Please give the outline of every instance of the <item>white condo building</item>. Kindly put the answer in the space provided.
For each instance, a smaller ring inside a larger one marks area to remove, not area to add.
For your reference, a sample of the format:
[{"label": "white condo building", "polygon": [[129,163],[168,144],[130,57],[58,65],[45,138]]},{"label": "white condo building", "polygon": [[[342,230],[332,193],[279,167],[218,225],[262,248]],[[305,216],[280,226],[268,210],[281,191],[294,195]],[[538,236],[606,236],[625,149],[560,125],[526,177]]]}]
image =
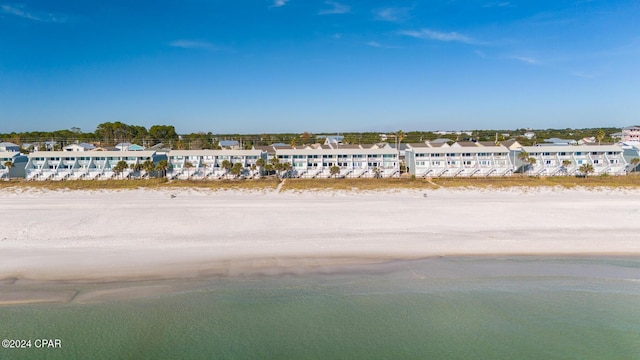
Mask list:
[{"label": "white condo building", "polygon": [[[530,158],[534,158],[536,162],[530,164],[523,162],[516,157],[517,172],[526,171],[529,175],[540,176],[549,176],[572,175],[580,173],[579,168],[585,164],[590,164],[593,166],[595,175],[605,174],[616,175],[625,175],[627,163],[624,158],[623,153],[623,149],[617,145],[579,145],[577,146],[524,146],[520,150],[527,152]],[[566,161],[566,165],[562,164]]]},{"label": "white condo building", "polygon": [[[168,161],[170,166],[170,170],[167,174],[168,178],[186,179],[190,178],[197,179],[220,179],[229,175],[229,171],[221,166],[225,160],[229,161],[232,165],[238,163],[242,163],[242,169],[241,176],[251,178],[260,176],[260,168],[252,169],[252,165],[255,165],[258,159],[262,158],[266,161],[266,153],[260,150],[173,150],[168,153]],[[185,166],[188,162],[192,166]]]},{"label": "white condo building", "polygon": [[308,147],[297,149],[282,149],[276,148],[276,155],[281,162],[289,162],[292,166],[291,176],[305,178],[327,178],[331,176],[331,167],[338,166],[340,170],[336,177],[362,178],[385,177],[399,177],[399,171],[398,150],[389,147],[364,149],[352,147],[346,148],[325,148],[321,147],[315,148]]},{"label": "white condo building", "polygon": [[[111,179],[117,177],[114,168],[119,161],[125,161],[128,165],[143,164],[147,159],[156,163],[163,157],[152,151],[40,151],[29,154],[25,172],[26,180],[54,180],[77,179]],[[134,170],[127,168],[118,176],[125,178],[133,174]]]},{"label": "white condo building", "polygon": [[434,146],[427,144],[409,144],[406,153],[406,163],[409,173],[418,177],[472,177],[505,176],[513,174],[513,164],[509,157],[509,149],[504,146],[486,146],[479,144],[471,146],[458,146],[454,145],[447,147]]},{"label": "white condo building", "polygon": [[[15,177],[24,177],[24,170],[27,160],[27,156],[23,155],[19,152],[9,151],[0,151],[0,179],[7,179]],[[8,162],[12,163],[9,166],[4,165]]]}]

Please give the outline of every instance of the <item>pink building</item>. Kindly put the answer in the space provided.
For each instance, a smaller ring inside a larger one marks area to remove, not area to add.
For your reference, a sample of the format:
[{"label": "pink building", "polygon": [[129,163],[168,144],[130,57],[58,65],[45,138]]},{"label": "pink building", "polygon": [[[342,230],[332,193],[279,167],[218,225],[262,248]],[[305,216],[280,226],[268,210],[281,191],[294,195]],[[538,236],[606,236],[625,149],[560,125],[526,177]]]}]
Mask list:
[{"label": "pink building", "polygon": [[640,126],[630,126],[622,129],[622,141],[627,142],[640,142]]}]

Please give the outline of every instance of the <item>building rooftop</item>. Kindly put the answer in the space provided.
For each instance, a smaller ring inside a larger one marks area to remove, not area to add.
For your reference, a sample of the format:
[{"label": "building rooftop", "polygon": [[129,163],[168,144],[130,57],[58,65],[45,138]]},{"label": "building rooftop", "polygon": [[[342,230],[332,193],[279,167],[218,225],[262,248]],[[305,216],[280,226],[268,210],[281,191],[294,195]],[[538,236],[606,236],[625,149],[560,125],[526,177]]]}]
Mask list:
[{"label": "building rooftop", "polygon": [[494,141],[480,141],[476,143],[481,146],[496,146],[496,142]]},{"label": "building rooftop", "polygon": [[528,153],[545,152],[573,152],[590,151],[588,152],[597,151],[604,151],[621,152],[622,148],[617,145],[562,145],[536,146],[523,146],[522,149]]},{"label": "building rooftop", "polygon": [[455,147],[456,145],[462,147],[478,147],[478,145],[476,142],[466,141],[461,141],[453,144],[452,147]]},{"label": "building rooftop", "polygon": [[239,142],[235,140],[221,140],[220,139],[219,144],[221,147],[230,147],[239,146]]}]

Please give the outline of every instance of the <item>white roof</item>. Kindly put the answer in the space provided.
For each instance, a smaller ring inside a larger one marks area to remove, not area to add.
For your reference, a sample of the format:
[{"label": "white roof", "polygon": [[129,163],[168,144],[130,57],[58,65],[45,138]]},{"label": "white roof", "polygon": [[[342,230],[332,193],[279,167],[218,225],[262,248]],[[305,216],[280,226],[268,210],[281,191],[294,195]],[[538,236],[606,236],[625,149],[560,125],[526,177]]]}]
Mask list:
[{"label": "white roof", "polygon": [[261,150],[231,150],[227,149],[217,150],[205,149],[203,150],[171,150],[168,154],[168,156],[232,156],[259,156],[264,152]]},{"label": "white roof", "polygon": [[370,149],[372,148],[364,149],[351,149],[353,148],[345,149],[341,148],[335,149],[324,149],[320,148],[316,149],[310,148],[306,148],[304,149],[276,149],[276,154],[279,155],[343,155],[366,154],[393,154],[397,155],[398,151],[392,148]]},{"label": "white roof", "polygon": [[407,149],[407,152],[420,153],[438,154],[455,153],[453,154],[471,153],[475,154],[480,153],[509,153],[509,149],[504,146],[489,146],[467,147],[439,147],[433,148],[425,146],[426,147],[415,147],[412,149]]},{"label": "white roof", "polygon": [[63,157],[67,158],[80,157],[89,157],[93,158],[100,157],[142,157],[146,158],[155,155],[155,151],[97,151],[79,152],[57,151],[39,151],[28,154],[29,158],[42,157],[50,158],[55,157]]},{"label": "white roof", "polygon": [[554,146],[524,146],[520,148],[528,153],[545,152],[622,152],[622,148],[617,145],[579,145],[575,146],[569,145],[556,145]]},{"label": "white roof", "polygon": [[21,155],[21,153],[17,152],[0,152],[0,159],[10,159],[15,157]]}]

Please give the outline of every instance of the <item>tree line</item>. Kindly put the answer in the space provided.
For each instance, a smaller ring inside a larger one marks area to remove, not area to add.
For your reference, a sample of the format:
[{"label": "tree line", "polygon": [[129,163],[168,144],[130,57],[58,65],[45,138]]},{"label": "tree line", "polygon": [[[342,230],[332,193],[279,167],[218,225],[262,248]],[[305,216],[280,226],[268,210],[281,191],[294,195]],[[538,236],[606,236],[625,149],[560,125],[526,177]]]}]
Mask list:
[{"label": "tree line", "polygon": [[[215,134],[211,132],[198,132],[187,134],[178,134],[173,125],[154,125],[149,128],[137,125],[131,125],[117,121],[100,123],[93,132],[83,132],[80,128],[74,127],[70,129],[47,132],[16,132],[0,134],[0,140],[7,141],[21,145],[27,143],[41,143],[52,140],[60,148],[76,142],[85,142],[103,146],[112,146],[124,142],[134,143],[147,147],[162,143],[173,149],[218,149],[220,140],[238,140],[241,148],[249,149],[255,145],[270,145],[274,143],[282,143],[293,146],[303,146],[323,141],[323,136],[336,135],[329,133],[314,134],[310,132],[296,133],[252,134]],[[469,133],[454,133],[442,134],[430,131],[409,131],[405,132],[401,130],[390,132],[346,132],[339,134],[344,136],[344,142],[350,144],[373,144],[384,140],[388,142],[421,143],[439,138],[446,138],[452,143],[456,141],[503,141],[509,139],[516,139],[523,145],[532,145],[547,138],[558,138],[579,140],[585,137],[595,137],[600,141],[610,142],[612,133],[620,130],[616,128],[604,128],[600,129],[551,129],[533,130],[537,137],[529,140],[521,135],[530,129],[502,130],[474,130]]]}]

